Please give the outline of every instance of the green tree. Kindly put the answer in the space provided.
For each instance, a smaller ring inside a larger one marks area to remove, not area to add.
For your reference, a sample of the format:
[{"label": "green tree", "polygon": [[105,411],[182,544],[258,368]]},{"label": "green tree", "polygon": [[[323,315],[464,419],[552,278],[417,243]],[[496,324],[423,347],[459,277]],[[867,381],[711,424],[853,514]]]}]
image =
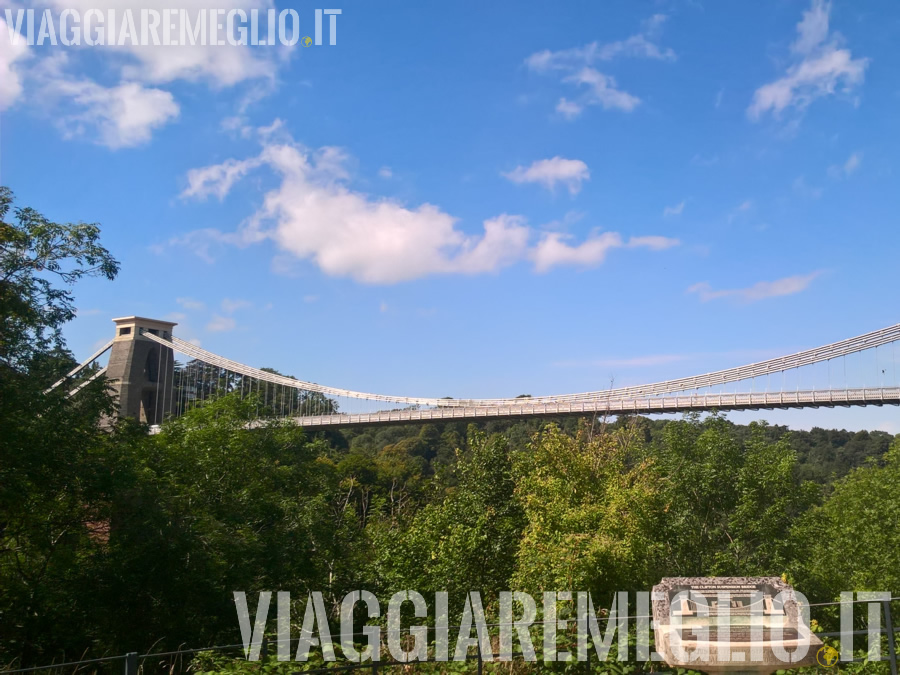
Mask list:
[{"label": "green tree", "polygon": [[644,589],[654,581],[651,568],[659,502],[656,476],[651,458],[640,458],[640,444],[634,428],[604,429],[593,435],[585,425],[573,436],[566,435],[554,425],[549,425],[534,437],[529,448],[515,457],[516,495],[525,513],[526,524],[518,549],[518,560],[513,582],[514,587],[534,593],[544,590],[587,590],[599,597],[619,590]]},{"label": "green tree", "polygon": [[820,488],[812,482],[798,482],[794,477],[797,460],[788,435],[772,443],[765,438],[765,425],[751,422],[749,439],[745,443],[741,463],[736,476],[737,500],[727,520],[728,547],[717,558],[715,568],[717,574],[734,575],[769,575],[782,573],[788,565],[790,544],[790,529],[794,521],[819,500]]},{"label": "green tree", "polygon": [[62,326],[75,315],[72,285],[81,278],[97,276],[113,279],[119,265],[100,243],[97,225],[53,223],[31,208],[12,208],[12,192],[0,187],[0,430],[0,621],[4,640],[0,644],[0,659],[16,659],[25,664],[85,649],[85,619],[91,603],[80,584],[86,562],[104,539],[104,505],[110,479],[107,460],[116,430],[101,431],[98,421],[112,410],[103,381],[98,381],[68,399],[69,384],[51,392],[44,389],[74,364],[61,336]]},{"label": "green tree", "polygon": [[515,499],[511,457],[507,442],[499,435],[488,436],[472,427],[469,431],[469,452],[458,459],[456,484],[441,501],[427,505],[414,516],[408,526],[381,524],[373,529],[377,554],[374,576],[382,580],[382,591],[388,594],[400,589],[415,589],[427,595],[438,591],[448,591],[453,609],[469,590],[479,590],[487,599],[508,588],[523,523],[522,511]]},{"label": "green tree", "polygon": [[785,568],[789,531],[792,521],[816,500],[819,491],[812,483],[799,483],[794,479],[796,456],[787,438],[772,442],[766,438],[766,425],[751,423],[745,443],[739,440],[732,425],[716,414],[702,421],[694,414],[664,427],[661,441],[653,451],[658,460],[665,500],[660,570],[666,576],[781,574]]},{"label": "green tree", "polygon": [[[98,276],[113,280],[119,269],[118,263],[99,242],[100,227],[95,224],[54,223],[30,207],[13,209],[14,223],[7,222],[13,202],[12,192],[6,187],[0,187],[0,317],[0,365],[21,372],[29,371],[35,359],[64,349],[61,331],[63,325],[76,316],[71,286],[83,277]],[[63,286],[53,285],[54,280]]]},{"label": "green tree", "polygon": [[130,475],[117,482],[110,498],[110,537],[102,557],[96,561],[98,583],[93,585],[96,601],[105,608],[115,607],[118,598],[128,598],[128,613],[110,612],[107,618],[97,617],[99,627],[119,649],[131,645],[149,648],[154,639],[172,648],[182,643],[199,644],[238,637],[232,591],[241,589],[253,597],[259,590],[288,590],[298,597],[312,590],[328,591],[342,580],[334,578],[336,562],[345,558],[351,541],[332,507],[339,486],[331,463],[319,460],[324,451],[321,441],[308,441],[303,431],[292,424],[272,421],[248,430],[247,423],[256,419],[256,400],[232,394],[206,403],[163,425],[160,434],[142,437],[127,450],[133,462]]},{"label": "green tree", "polygon": [[793,570],[798,581],[811,597],[826,599],[836,598],[842,590],[890,591],[895,596],[900,594],[900,530],[896,527],[900,520],[900,436],[880,461],[873,461],[867,466],[855,469],[834,485],[834,491],[822,505],[810,510],[796,524],[792,532],[795,543]]}]

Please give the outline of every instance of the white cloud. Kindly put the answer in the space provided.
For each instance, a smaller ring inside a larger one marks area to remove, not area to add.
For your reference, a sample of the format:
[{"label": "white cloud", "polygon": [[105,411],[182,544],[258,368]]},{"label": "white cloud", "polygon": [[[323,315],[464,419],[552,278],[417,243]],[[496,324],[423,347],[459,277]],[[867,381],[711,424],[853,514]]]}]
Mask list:
[{"label": "white cloud", "polygon": [[180,110],[171,93],[160,89],[145,87],[137,82],[127,82],[111,87],[105,87],[89,80],[82,80],[60,77],[46,82],[44,96],[66,99],[65,104],[59,106],[56,116],[56,122],[67,138],[89,135],[99,144],[115,149],[138,146],[149,141],[153,131],[179,116]]},{"label": "white cloud", "polygon": [[227,245],[244,245],[248,243],[239,234],[223,232],[214,228],[205,228],[200,230],[190,231],[185,234],[171,238],[164,245],[156,244],[150,246],[150,250],[157,254],[162,254],[167,247],[189,250],[207,263],[214,263],[216,255],[213,253]]},{"label": "white cloud", "polygon": [[[146,10],[168,11],[172,5],[161,0],[47,0],[57,18],[63,9],[77,10],[83,18],[89,9],[99,10],[103,19],[95,24],[107,33],[122,36],[126,17],[132,17],[134,30],[126,32],[122,45],[108,44],[87,47],[85,41],[64,50],[43,51],[28,70],[13,67],[13,63],[27,54],[23,38],[16,46],[9,44],[5,21],[0,21],[0,109],[8,107],[17,97],[23,96],[49,116],[67,139],[84,137],[115,150],[147,143],[155,131],[178,117],[180,108],[167,85],[180,81],[204,82],[216,90],[250,81],[250,92],[244,95],[238,111],[242,114],[248,105],[275,90],[277,71],[289,49],[284,47],[261,49],[234,45],[138,46],[130,44],[132,34],[141,37]],[[192,24],[198,22],[201,10],[257,9],[263,11],[274,6],[273,0],[184,0],[178,4]],[[112,84],[91,79],[80,72],[88,51],[102,59],[105,75],[115,78]],[[174,39],[181,42],[180,19],[171,19],[175,29]],[[111,9],[115,11],[113,26],[108,24]]]},{"label": "white cloud", "polygon": [[237,311],[243,309],[247,309],[252,307],[252,303],[246,300],[226,298],[222,300],[221,305],[223,311],[228,314],[232,314]]},{"label": "white cloud", "polygon": [[267,126],[258,127],[256,130],[260,137],[264,139],[270,139],[285,132],[285,124],[283,119],[279,118],[275,118],[271,124]]},{"label": "white cloud", "polygon": [[847,94],[863,82],[868,59],[864,58],[854,59],[849,49],[841,48],[842,38],[836,33],[829,39],[829,22],[830,4],[820,0],[814,0],[797,27],[798,36],[790,49],[796,58],[782,77],[757,89],[747,112],[751,120],[759,120],[765,113],[770,112],[777,117],[789,107],[801,112],[816,99],[839,92]]},{"label": "white cloud", "polygon": [[0,18],[0,111],[7,109],[16,101],[21,94],[23,89],[19,70],[15,63],[23,61],[29,56],[28,48],[23,39],[18,40],[15,45],[9,36],[9,28],[4,20]]},{"label": "white cloud", "polygon": [[267,233],[281,248],[301,259],[312,259],[327,275],[352,278],[369,283],[388,283],[416,278],[447,268],[450,262],[445,250],[458,248],[466,239],[454,226],[455,219],[429,203],[412,209],[392,200],[370,200],[366,195],[351,191],[345,186],[322,177],[310,156],[301,149],[290,146],[275,146],[265,149],[266,161],[283,177],[280,187],[266,195],[264,210],[257,214],[257,220],[275,223]]},{"label": "white cloud", "polygon": [[822,187],[810,185],[806,182],[805,177],[801,175],[796,178],[793,184],[793,188],[795,192],[804,197],[812,199],[819,199],[822,195],[824,191]]},{"label": "white cloud", "polygon": [[249,119],[242,115],[234,115],[223,118],[220,124],[220,129],[225,132],[231,134],[238,135],[243,138],[248,138],[252,135],[253,129],[248,123]]},{"label": "white cloud", "polygon": [[565,82],[574,83],[587,89],[586,93],[582,98],[583,103],[589,105],[598,105],[605,109],[616,109],[626,112],[630,112],[640,104],[640,99],[618,88],[614,78],[604,74],[591,67],[585,67],[576,73],[565,78]]},{"label": "white cloud", "polygon": [[525,225],[525,220],[520,216],[501,214],[502,215],[484,221],[484,235],[480,238],[467,238],[459,253],[450,265],[450,270],[458,273],[471,274],[491,273],[513,264],[522,258],[527,248],[531,233],[530,229]]},{"label": "white cloud", "polygon": [[241,115],[236,115],[223,118],[220,123],[220,128],[224,131],[240,131],[247,123],[247,118]]},{"label": "white cloud", "polygon": [[379,169],[378,174],[380,178],[389,179],[393,177],[393,173],[390,167],[384,166]]},{"label": "white cloud", "polygon": [[861,165],[862,159],[862,152],[855,152],[845,161],[843,165],[833,165],[828,168],[828,175],[834,179],[838,179],[847,178],[857,171]]},{"label": "white cloud", "polygon": [[568,120],[572,120],[578,116],[583,112],[584,106],[576,102],[569,100],[562,96],[557,104],[556,108],[556,112],[560,114]]},{"label": "white cloud", "polygon": [[202,302],[189,297],[180,297],[176,299],[176,303],[185,309],[190,310],[201,310],[205,309],[205,304]]},{"label": "white cloud", "polygon": [[818,271],[805,275],[798,275],[784,278],[773,281],[763,281],[746,288],[725,290],[713,290],[708,282],[702,282],[689,287],[687,293],[696,293],[703,302],[725,298],[732,298],[744,302],[753,302],[769,298],[785,296],[795,294],[806,290],[815,278],[822,273]]},{"label": "white cloud", "polygon": [[562,97],[556,105],[556,111],[568,120],[578,117],[586,106],[597,105],[607,110],[612,109],[629,112],[635,109],[640,103],[639,98],[619,88],[614,78],[599,71],[592,66],[599,62],[609,62],[617,58],[630,57],[669,61],[674,61],[677,57],[671,49],[660,47],[657,41],[666,17],[658,13],[643,23],[642,31],[624,40],[602,44],[596,41],[584,46],[557,51],[545,50],[534,53],[525,59],[526,68],[539,73],[563,73],[562,82],[587,89],[576,102]]},{"label": "white cloud", "polygon": [[663,236],[637,236],[635,237],[630,237],[626,246],[629,248],[636,248],[638,247],[647,248],[654,251],[660,251],[680,245],[680,240]]},{"label": "white cloud", "polygon": [[258,157],[242,162],[231,161],[191,172],[196,178],[189,194],[200,197],[210,194],[224,195],[233,184],[234,172],[222,168],[244,166],[268,166],[281,178],[280,186],[266,194],[263,206],[239,233],[227,234],[216,231],[198,234],[195,241],[185,242],[183,237],[177,243],[187,243],[207,254],[199,242],[245,244],[267,238],[273,240],[280,249],[302,260],[310,260],[329,276],[348,277],[367,283],[393,283],[431,275],[452,273],[477,274],[498,269],[521,258],[530,232],[515,216],[502,216],[485,222],[483,236],[468,236],[455,227],[456,219],[429,203],[411,208],[391,199],[374,199],[348,188],[344,153],[336,148],[326,147],[314,152],[296,143],[264,143],[264,149]]},{"label": "white cloud", "polygon": [[236,327],[236,322],[234,318],[214,315],[211,320],[206,326],[206,330],[210,332],[228,332],[234,330]]},{"label": "white cloud", "polygon": [[572,246],[565,242],[569,237],[561,233],[554,232],[546,234],[533,250],[531,254],[537,272],[542,273],[561,265],[570,265],[582,267],[591,267],[601,264],[610,250],[617,248],[629,248],[644,247],[653,250],[661,250],[679,245],[679,240],[658,236],[632,237],[626,242],[618,232],[605,232],[594,235],[579,245]]},{"label": "white cloud", "polygon": [[820,97],[835,93],[839,84],[843,83],[843,91],[848,92],[863,81],[867,59],[852,59],[849,50],[828,49],[817,57],[807,59],[789,69],[785,77],[759,88],[756,92],[748,113],[753,120],[759,120],[765,112],[772,111],[776,116],[789,106],[794,106],[801,110],[805,109],[811,102]]},{"label": "white cloud", "polygon": [[665,207],[663,211],[663,216],[666,217],[681,215],[684,209],[686,203],[684,200],[677,204],[677,205]]},{"label": "white cloud", "polygon": [[568,70],[602,61],[610,61],[618,57],[630,57],[672,61],[676,59],[675,53],[670,49],[660,47],[655,41],[659,36],[660,30],[667,17],[658,13],[645,22],[642,31],[624,40],[603,44],[595,41],[584,46],[556,51],[544,50],[530,55],[525,61],[527,67],[537,72],[545,72],[553,70]]},{"label": "white cloud", "polygon": [[792,51],[801,54],[807,54],[811,52],[827,39],[829,28],[829,19],[831,3],[820,0],[813,0],[812,4],[808,10],[804,13],[803,18],[797,25],[798,37],[791,47]]},{"label": "white cloud", "polygon": [[[195,183],[192,195],[201,199],[208,194],[225,195],[233,185],[233,173],[222,169],[244,163],[273,170],[280,183],[264,195],[263,205],[235,232],[227,233],[216,230],[199,230],[171,240],[167,245],[185,247],[210,260],[213,247],[227,244],[242,246],[265,240],[273,241],[280,251],[278,256],[313,262],[325,275],[351,278],[363,283],[389,284],[441,274],[490,274],[523,260],[532,259],[540,272],[560,264],[596,264],[602,261],[594,237],[577,248],[564,243],[556,252],[548,236],[533,246],[529,244],[536,234],[519,215],[502,214],[484,221],[482,234],[467,234],[458,228],[456,219],[433,204],[411,207],[395,200],[373,197],[349,188],[345,152],[328,146],[315,151],[294,142],[262,138],[263,151],[255,158],[199,169],[192,175],[205,177]],[[625,244],[616,233],[616,247],[644,247],[659,251],[678,242],[662,237],[633,237]],[[579,170],[555,178],[567,185],[581,175]],[[540,181],[550,181],[550,177],[541,175]]]},{"label": "white cloud", "polygon": [[514,183],[537,183],[552,191],[559,184],[564,184],[573,195],[580,191],[583,182],[590,179],[590,174],[587,164],[580,160],[566,159],[558,156],[549,159],[537,160],[527,167],[520,165],[510,172],[501,174]]},{"label": "white cloud", "polygon": [[568,237],[562,233],[549,233],[539,243],[532,254],[536,270],[540,272],[545,272],[558,265],[573,265],[585,267],[598,264],[603,262],[609,250],[622,246],[622,237],[616,232],[606,232],[595,236],[576,246],[572,246],[564,242]]},{"label": "white cloud", "polygon": [[[257,49],[232,45],[139,46],[127,44],[122,46],[91,47],[101,49],[125,57],[115,63],[124,79],[164,85],[177,80],[205,81],[216,87],[230,86],[246,80],[273,77],[277,67],[275,48]],[[142,29],[142,9],[154,9],[158,11],[172,7],[172,3],[161,0],[50,0],[49,4],[59,11],[69,8],[84,13],[89,9],[100,9],[106,17],[109,9],[117,9],[117,23],[121,23],[126,9],[131,8],[138,36]],[[193,24],[201,9],[243,10],[248,13],[253,9],[258,9],[261,17],[275,3],[270,0],[180,0],[177,7],[186,11]]]},{"label": "white cloud", "polygon": [[227,160],[221,164],[202,168],[189,170],[187,175],[188,185],[181,193],[182,198],[194,197],[204,199],[212,195],[216,196],[220,201],[227,195],[234,183],[251,170],[259,166],[262,161],[257,158],[240,161],[232,159]]},{"label": "white cloud", "polygon": [[727,220],[730,224],[738,217],[750,211],[753,207],[754,203],[750,198],[742,202],[727,215]]}]

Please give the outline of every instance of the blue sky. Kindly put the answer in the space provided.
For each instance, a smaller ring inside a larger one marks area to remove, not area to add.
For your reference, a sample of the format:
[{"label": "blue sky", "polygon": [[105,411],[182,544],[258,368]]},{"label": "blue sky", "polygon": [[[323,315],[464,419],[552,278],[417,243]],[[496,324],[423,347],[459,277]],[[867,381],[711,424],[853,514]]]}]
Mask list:
[{"label": "blue sky", "polygon": [[[56,219],[101,222],[104,242],[124,264],[117,282],[87,281],[77,288],[80,315],[66,333],[79,357],[112,335],[113,316],[134,314],[178,320],[177,334],[230,358],[335,386],[403,395],[477,397],[575,392],[701,373],[823,344],[898,322],[900,192],[894,172],[900,153],[899,5],[885,1],[623,2],[348,2],[340,5],[337,44],[306,47],[16,47],[0,25],[0,178],[25,203]],[[900,411],[888,409],[774,412],[733,415],[738,421],[760,417],[794,426],[900,429]],[[296,8],[304,35],[313,33],[314,3],[271,4],[268,0],[192,0],[177,7]],[[48,0],[49,9],[172,6],[158,1]]]}]

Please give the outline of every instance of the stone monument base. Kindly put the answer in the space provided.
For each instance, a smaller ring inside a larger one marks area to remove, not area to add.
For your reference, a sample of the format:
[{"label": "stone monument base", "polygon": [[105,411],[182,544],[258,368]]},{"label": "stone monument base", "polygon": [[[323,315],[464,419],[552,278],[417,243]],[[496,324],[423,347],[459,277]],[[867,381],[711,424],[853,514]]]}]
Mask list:
[{"label": "stone monument base", "polygon": [[656,650],[670,666],[702,671],[709,674],[750,675],[768,675],[782,669],[791,669],[815,664],[817,651],[823,646],[801,619],[800,605],[792,588],[779,577],[749,577],[693,578],[664,578],[653,590],[653,612],[656,640]]},{"label": "stone monument base", "polygon": [[[816,651],[823,645],[816,636],[810,636],[808,649],[804,657],[795,663],[786,663],[777,657],[770,645],[763,643],[761,660],[753,661],[751,657],[753,644],[749,642],[730,642],[720,650],[719,645],[715,642],[704,643],[700,641],[682,640],[681,645],[688,654],[701,650],[710,656],[702,661],[681,661],[674,655],[668,633],[664,628],[657,633],[657,638],[662,643],[656,650],[669,655],[667,662],[670,666],[701,671],[710,675],[726,674],[731,675],[768,675],[782,669],[797,668],[815,664]],[[780,640],[780,646],[791,655],[799,649],[803,640]]]}]

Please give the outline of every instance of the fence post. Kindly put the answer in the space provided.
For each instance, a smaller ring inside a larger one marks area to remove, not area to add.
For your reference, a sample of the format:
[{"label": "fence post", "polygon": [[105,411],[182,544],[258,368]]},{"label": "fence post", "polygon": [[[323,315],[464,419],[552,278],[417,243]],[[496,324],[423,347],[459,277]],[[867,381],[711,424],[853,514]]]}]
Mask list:
[{"label": "fence post", "polygon": [[591,667],[590,658],[591,646],[586,639],[585,641],[586,645],[586,671],[589,675],[591,672]]},{"label": "fence post", "polygon": [[892,620],[890,604],[890,599],[883,601],[883,609],[885,621],[885,628],[888,638],[888,644],[891,675],[898,675],[897,657],[895,643],[895,635]]},{"label": "fence post", "polygon": [[138,669],[138,652],[131,652],[126,654],[125,659],[125,675],[137,675]]},{"label": "fence post", "polygon": [[261,646],[260,657],[260,661],[266,662],[268,655],[268,643],[267,639],[265,635],[263,635]]},{"label": "fence post", "polygon": [[477,675],[482,675],[482,666],[483,668],[482,659],[482,654],[480,644],[480,636],[479,634],[477,644]]}]

